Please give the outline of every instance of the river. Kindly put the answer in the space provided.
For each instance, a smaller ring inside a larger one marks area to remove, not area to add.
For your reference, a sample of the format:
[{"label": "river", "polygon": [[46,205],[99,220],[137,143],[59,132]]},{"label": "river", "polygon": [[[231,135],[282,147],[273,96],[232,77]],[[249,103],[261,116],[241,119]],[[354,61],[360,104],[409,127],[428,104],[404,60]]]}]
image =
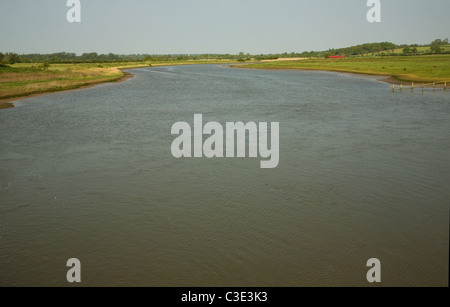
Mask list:
[{"label": "river", "polygon": [[[383,286],[448,286],[450,178],[450,91],[391,92],[387,84],[368,78],[329,72],[237,69],[219,65],[190,66],[156,67],[130,70],[136,77],[121,83],[18,100],[15,108],[0,110],[0,286],[68,286],[66,261],[70,258],[80,259],[83,286],[370,286],[366,278],[368,258],[380,259]],[[180,120],[193,124],[194,114],[202,114],[204,122],[280,122],[280,159],[277,169],[260,169],[260,158],[174,158],[171,153],[171,126]]]}]

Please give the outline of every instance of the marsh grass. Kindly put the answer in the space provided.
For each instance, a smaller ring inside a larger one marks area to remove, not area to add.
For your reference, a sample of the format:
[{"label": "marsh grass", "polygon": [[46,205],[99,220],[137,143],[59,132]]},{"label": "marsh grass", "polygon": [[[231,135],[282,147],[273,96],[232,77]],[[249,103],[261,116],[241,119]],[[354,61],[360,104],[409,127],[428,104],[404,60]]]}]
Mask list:
[{"label": "marsh grass", "polygon": [[17,64],[7,67],[0,67],[0,100],[8,99],[36,94],[73,89],[105,82],[113,82],[121,79],[124,75],[121,69],[149,66],[145,63],[134,63],[120,64],[108,63],[103,65],[91,64],[51,64],[47,66],[36,64]]}]

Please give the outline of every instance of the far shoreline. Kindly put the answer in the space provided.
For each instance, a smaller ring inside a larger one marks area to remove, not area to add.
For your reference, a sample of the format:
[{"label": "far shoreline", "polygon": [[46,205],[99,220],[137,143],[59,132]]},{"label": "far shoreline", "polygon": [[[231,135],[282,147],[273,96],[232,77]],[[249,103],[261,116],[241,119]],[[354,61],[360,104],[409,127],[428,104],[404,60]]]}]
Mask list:
[{"label": "far shoreline", "polygon": [[304,71],[311,71],[324,72],[339,73],[351,75],[357,77],[374,79],[381,82],[389,84],[402,85],[409,85],[413,82],[418,83],[422,83],[422,82],[402,80],[399,79],[393,75],[381,74],[372,74],[359,72],[340,70],[313,69],[305,68],[271,68],[249,67],[244,67],[248,64],[256,64],[254,63],[247,63],[243,64],[233,64],[228,67],[235,68],[246,69],[269,70],[289,71],[293,70]]},{"label": "far shoreline", "polygon": [[255,61],[231,66],[239,68],[270,70],[296,70],[325,71],[350,74],[357,76],[363,76],[381,81],[393,85],[410,85],[412,84],[428,86],[445,87],[445,83],[450,83],[450,55],[436,55],[420,55],[397,57],[390,56],[384,57],[348,57],[336,60],[327,58],[313,58],[300,60],[286,61],[273,61],[268,63]]}]

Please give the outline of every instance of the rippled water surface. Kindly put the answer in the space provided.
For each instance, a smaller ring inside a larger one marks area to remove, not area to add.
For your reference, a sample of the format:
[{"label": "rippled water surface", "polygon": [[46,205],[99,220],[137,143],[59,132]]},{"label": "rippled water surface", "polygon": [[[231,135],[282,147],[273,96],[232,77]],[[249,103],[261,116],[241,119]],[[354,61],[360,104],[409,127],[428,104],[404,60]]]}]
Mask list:
[{"label": "rippled water surface", "polygon": [[[388,85],[374,80],[325,72],[247,70],[208,65],[150,68],[131,70],[137,77],[119,84],[106,84],[94,88],[47,95],[19,101],[14,109],[0,110],[0,285],[66,285],[67,258],[81,259],[83,285],[148,286],[366,286],[367,259],[378,258],[382,264],[382,286],[444,286],[448,285],[450,176],[450,91],[391,93]],[[171,154],[171,127],[175,122],[186,121],[192,124],[195,113],[202,113],[204,121],[280,122],[280,163],[277,169],[260,169],[260,159],[174,159]]]}]

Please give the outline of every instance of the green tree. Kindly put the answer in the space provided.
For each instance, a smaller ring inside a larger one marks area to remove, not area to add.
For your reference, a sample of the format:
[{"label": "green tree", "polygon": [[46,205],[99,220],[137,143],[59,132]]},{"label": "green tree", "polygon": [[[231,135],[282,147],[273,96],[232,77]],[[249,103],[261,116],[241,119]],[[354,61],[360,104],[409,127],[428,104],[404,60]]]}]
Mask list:
[{"label": "green tree", "polygon": [[439,44],[435,43],[434,42],[431,46],[431,52],[435,54],[438,54],[442,52],[442,50]]},{"label": "green tree", "polygon": [[7,64],[14,64],[20,62],[21,60],[19,55],[15,53],[6,53],[4,56],[3,62]]},{"label": "green tree", "polygon": [[2,62],[4,58],[4,54],[0,52],[0,64]]},{"label": "green tree", "polygon": [[408,46],[407,46],[403,49],[403,53],[406,54],[410,54],[412,51],[410,47]]},{"label": "green tree", "polygon": [[448,38],[447,38],[443,40],[439,39],[434,40],[431,44],[432,46],[435,45],[441,46],[444,45],[448,45]]},{"label": "green tree", "polygon": [[441,39],[437,39],[435,40],[430,44],[433,45],[442,45],[442,40]]}]

